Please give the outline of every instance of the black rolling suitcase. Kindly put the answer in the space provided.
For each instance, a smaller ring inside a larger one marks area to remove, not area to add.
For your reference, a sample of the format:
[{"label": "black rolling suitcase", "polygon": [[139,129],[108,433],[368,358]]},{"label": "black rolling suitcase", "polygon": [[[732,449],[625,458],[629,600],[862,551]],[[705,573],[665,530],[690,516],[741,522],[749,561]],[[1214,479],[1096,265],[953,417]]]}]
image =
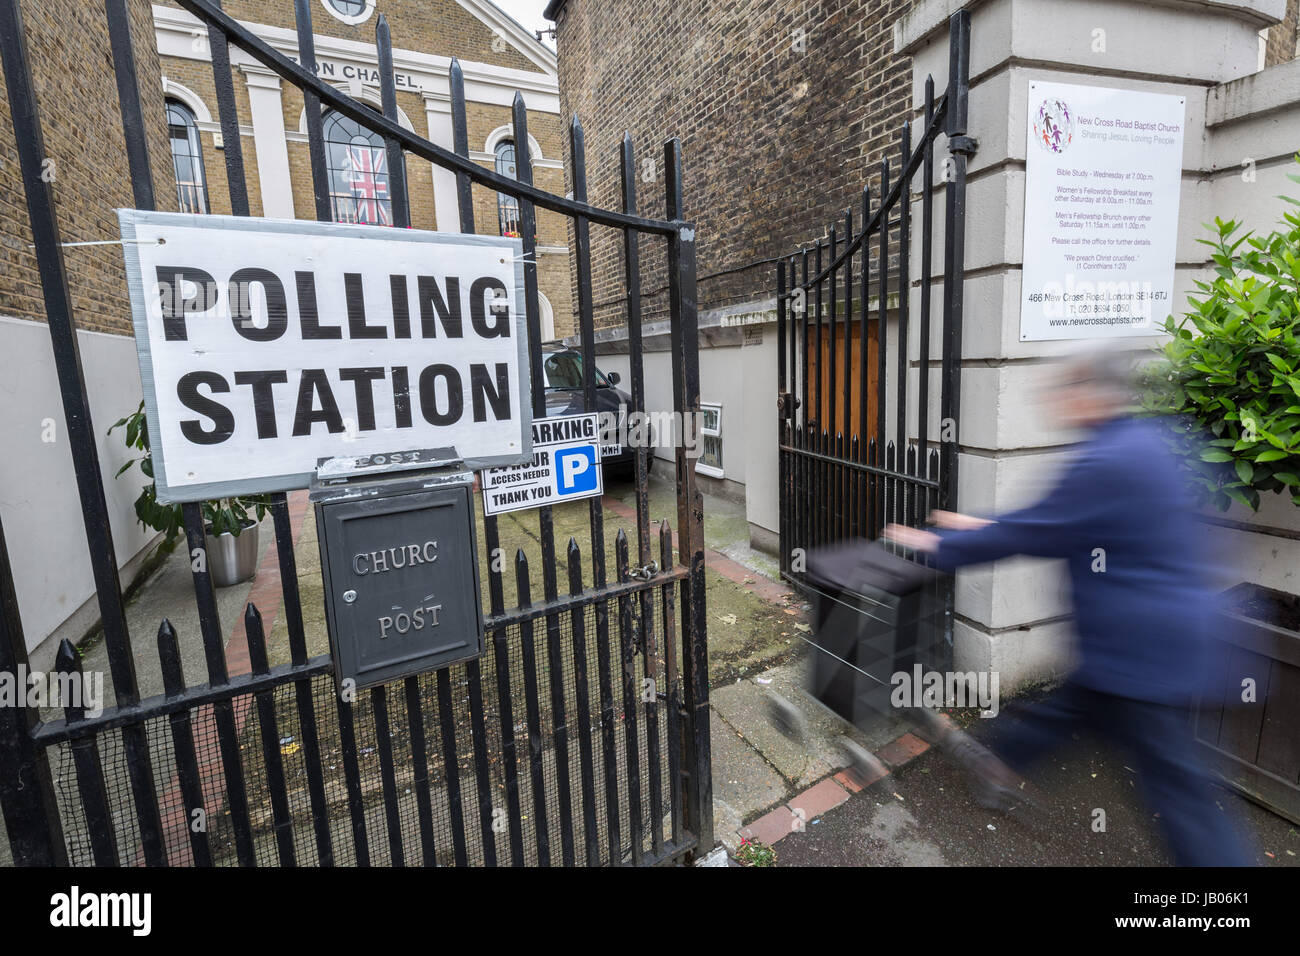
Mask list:
[{"label": "black rolling suitcase", "polygon": [[861,728],[877,716],[899,714],[891,702],[892,676],[900,671],[911,675],[917,663],[926,671],[947,669],[951,661],[943,630],[943,595],[938,572],[897,555],[878,542],[854,541],[809,554],[806,579],[810,588],[814,648],[810,669],[810,691],[814,697],[845,720]]},{"label": "black rolling suitcase", "polygon": [[[861,731],[889,717],[904,719],[931,742],[949,744],[961,741],[961,749],[969,751],[973,743],[938,712],[911,705],[910,699],[897,708],[890,698],[894,691],[893,674],[903,672],[914,678],[918,664],[923,672],[949,670],[952,665],[951,649],[944,635],[944,602],[949,581],[940,573],[896,554],[883,543],[858,540],[815,551],[808,556],[806,578],[812,610],[812,632],[808,692],[821,705]],[[772,693],[770,715],[777,728],[794,739],[804,738],[808,729],[805,715],[792,702]],[[839,741],[851,768],[864,778],[878,777],[879,761],[845,733]]]},{"label": "black rolling suitcase", "polygon": [[[987,808],[1008,809],[1026,801],[1025,795],[995,783],[989,774],[1003,767],[987,749],[934,708],[922,706],[908,693],[895,707],[893,675],[907,673],[912,687],[924,673],[950,671],[953,665],[951,648],[944,636],[945,599],[952,581],[934,570],[897,555],[882,543],[859,540],[810,553],[806,576],[812,608],[812,647],[809,664],[809,694],[820,704],[860,730],[888,717],[900,718],[969,772],[976,801]],[[866,780],[878,779],[886,771],[878,759],[846,734],[839,741],[851,770]],[[790,702],[772,693],[770,714],[773,722],[784,733],[797,739],[807,734],[806,716]]]}]

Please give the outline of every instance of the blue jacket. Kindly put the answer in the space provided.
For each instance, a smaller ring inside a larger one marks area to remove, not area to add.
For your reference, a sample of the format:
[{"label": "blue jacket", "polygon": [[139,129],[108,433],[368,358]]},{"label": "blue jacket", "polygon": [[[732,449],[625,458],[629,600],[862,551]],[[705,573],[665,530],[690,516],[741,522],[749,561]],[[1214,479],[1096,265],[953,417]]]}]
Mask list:
[{"label": "blue jacket", "polygon": [[1000,517],[992,524],[973,531],[942,531],[935,563],[944,571],[1019,554],[1067,561],[1081,660],[1071,679],[1092,689],[1135,699],[1183,704],[1193,701],[1206,678],[1207,652],[1216,605],[1207,588],[1203,539],[1176,461],[1160,435],[1164,425],[1157,420],[1120,417],[1094,427],[1054,489],[1037,504]]}]

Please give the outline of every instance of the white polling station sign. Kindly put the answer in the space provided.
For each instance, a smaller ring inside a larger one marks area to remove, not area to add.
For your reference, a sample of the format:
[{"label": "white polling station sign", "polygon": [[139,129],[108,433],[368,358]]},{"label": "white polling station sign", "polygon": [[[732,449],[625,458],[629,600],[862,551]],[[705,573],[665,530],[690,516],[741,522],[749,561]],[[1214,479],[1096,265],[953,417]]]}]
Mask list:
[{"label": "white polling station sign", "polygon": [[531,409],[521,242],[515,239],[406,230],[388,227],[149,212],[119,209],[158,498],[165,503],[307,487],[319,458],[452,446],[472,469],[529,461]]},{"label": "white polling station sign", "polygon": [[492,515],[603,495],[603,481],[601,469],[601,433],[598,414],[583,414],[534,420],[532,424],[532,459],[526,464],[486,469],[479,476],[485,514]]}]

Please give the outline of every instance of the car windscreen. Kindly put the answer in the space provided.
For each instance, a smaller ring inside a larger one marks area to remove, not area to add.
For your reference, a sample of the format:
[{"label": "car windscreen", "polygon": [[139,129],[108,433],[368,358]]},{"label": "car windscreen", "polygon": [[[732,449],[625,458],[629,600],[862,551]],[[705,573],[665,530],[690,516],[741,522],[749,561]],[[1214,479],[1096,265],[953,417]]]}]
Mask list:
[{"label": "car windscreen", "polygon": [[[547,354],[544,358],[543,367],[546,387],[554,389],[581,389],[583,385],[583,367],[581,353],[565,351]],[[594,369],[597,387],[603,387],[609,385],[600,369]]]}]

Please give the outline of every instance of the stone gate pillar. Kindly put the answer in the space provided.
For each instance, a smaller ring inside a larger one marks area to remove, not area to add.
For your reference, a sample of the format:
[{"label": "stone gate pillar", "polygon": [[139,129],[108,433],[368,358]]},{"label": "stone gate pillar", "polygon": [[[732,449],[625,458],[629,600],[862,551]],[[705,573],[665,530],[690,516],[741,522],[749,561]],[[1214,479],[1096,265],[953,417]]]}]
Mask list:
[{"label": "stone gate pillar", "polygon": [[[969,133],[979,144],[968,168],[965,255],[965,321],[962,338],[959,503],[961,510],[983,515],[1024,505],[1044,491],[1073,438],[1048,422],[1037,393],[1046,361],[1061,351],[1062,343],[1019,341],[1024,216],[1036,213],[1025,208],[1026,120],[1031,82],[1050,81],[1174,94],[1187,99],[1174,310],[1180,312],[1206,262],[1200,223],[1213,218],[1206,172],[1213,167],[1206,144],[1207,101],[1214,86],[1255,72],[1260,66],[1260,31],[1283,18],[1286,0],[1002,0],[924,0],[894,25],[895,51],[912,57],[913,128],[922,122],[926,76],[933,75],[937,97],[948,83],[948,17],[962,7],[971,10]],[[1034,678],[1057,672],[1065,665],[1069,638],[1068,601],[1060,568],[1048,563],[1015,560],[959,574],[955,631],[957,669],[998,670],[1003,691]],[[942,191],[946,142],[936,142],[936,195],[933,273],[937,284],[943,278]],[[930,394],[937,395],[941,309],[932,312]],[[913,227],[912,257],[920,263],[920,229]],[[913,283],[911,313],[919,316],[919,285]],[[941,433],[937,414],[928,425],[931,437]],[[917,356],[917,323],[913,323],[911,354]],[[1129,339],[1135,345],[1155,343],[1156,338]],[[920,223],[919,208],[914,206],[912,223]]]}]

